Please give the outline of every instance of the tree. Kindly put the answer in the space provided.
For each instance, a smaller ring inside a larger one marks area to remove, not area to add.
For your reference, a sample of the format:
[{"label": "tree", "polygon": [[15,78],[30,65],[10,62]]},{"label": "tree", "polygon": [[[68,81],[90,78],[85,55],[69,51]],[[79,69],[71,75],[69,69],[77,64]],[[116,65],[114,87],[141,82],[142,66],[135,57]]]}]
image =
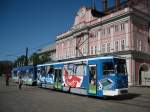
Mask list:
[{"label": "tree", "polygon": [[43,55],[36,54],[38,53],[33,53],[30,58],[30,63],[31,61],[33,65],[42,64],[48,62],[52,61],[51,60],[51,58],[50,58],[48,53],[46,52],[46,53],[41,54]]},{"label": "tree", "polygon": [[22,56],[19,56],[16,60],[14,65],[17,66],[24,66],[26,62],[25,63],[26,59],[26,56],[24,55],[20,55]]},{"label": "tree", "polygon": [[43,53],[42,58],[42,63],[50,62],[51,60],[50,56],[49,58],[49,53],[47,52],[45,53]]},{"label": "tree", "polygon": [[41,59],[40,59],[38,54],[34,53],[33,53],[30,58],[30,60],[33,64],[34,65],[41,64]]}]

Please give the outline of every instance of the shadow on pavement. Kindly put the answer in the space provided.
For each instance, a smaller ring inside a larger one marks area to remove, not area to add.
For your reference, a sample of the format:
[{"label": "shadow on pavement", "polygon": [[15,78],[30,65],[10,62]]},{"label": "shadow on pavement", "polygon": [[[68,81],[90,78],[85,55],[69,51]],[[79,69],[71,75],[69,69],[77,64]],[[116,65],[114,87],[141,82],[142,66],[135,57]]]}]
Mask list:
[{"label": "shadow on pavement", "polygon": [[119,101],[133,99],[141,96],[141,94],[133,93],[128,93],[130,94],[116,96],[107,96],[101,97],[93,96],[89,96],[87,97],[97,99],[106,100],[114,100]]},{"label": "shadow on pavement", "polygon": [[141,94],[133,93],[129,93],[125,95],[114,96],[110,96],[103,99],[108,100],[120,100],[118,101],[124,100],[133,99],[138,97],[142,95]]},{"label": "shadow on pavement", "polygon": [[92,96],[88,95],[90,96],[79,94],[67,92],[62,91],[58,90],[51,89],[51,91],[63,93],[67,93],[67,94],[80,96],[85,97],[87,97],[95,99],[108,100],[116,100],[117,101],[118,100],[119,101],[133,99],[141,96],[141,94],[133,93],[129,93],[124,95],[114,96],[106,96],[102,97]]}]

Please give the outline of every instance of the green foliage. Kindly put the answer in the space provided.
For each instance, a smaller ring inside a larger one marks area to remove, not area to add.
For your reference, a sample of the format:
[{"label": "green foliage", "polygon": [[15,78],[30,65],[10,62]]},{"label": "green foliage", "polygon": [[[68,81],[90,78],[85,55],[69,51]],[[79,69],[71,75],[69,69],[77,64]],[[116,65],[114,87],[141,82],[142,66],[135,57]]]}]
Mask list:
[{"label": "green foliage", "polygon": [[40,59],[38,54],[35,53],[34,52],[30,58],[30,62],[31,61],[33,65],[41,64],[41,59]]},{"label": "green foliage", "polygon": [[51,57],[50,59],[48,53],[45,53],[41,55],[39,55],[35,53],[34,52],[30,58],[30,62],[31,61],[33,65],[42,64],[48,62],[49,62],[51,61]]},{"label": "green foliage", "polygon": [[[32,62],[32,65],[42,64],[48,62],[52,61],[51,60],[51,58],[50,58],[48,53],[43,53],[42,55],[36,54],[38,53],[33,53],[28,60],[31,64]],[[26,56],[24,55],[20,56],[16,59],[16,60],[14,64],[15,67],[19,66],[23,66],[26,65]]]},{"label": "green foliage", "polygon": [[26,61],[26,56],[24,55],[22,55],[18,57],[15,61],[14,65],[15,67],[18,66],[23,66],[27,64]]},{"label": "green foliage", "polygon": [[44,63],[52,61],[51,60],[51,58],[50,58],[48,53],[44,53],[42,56],[41,62]]}]

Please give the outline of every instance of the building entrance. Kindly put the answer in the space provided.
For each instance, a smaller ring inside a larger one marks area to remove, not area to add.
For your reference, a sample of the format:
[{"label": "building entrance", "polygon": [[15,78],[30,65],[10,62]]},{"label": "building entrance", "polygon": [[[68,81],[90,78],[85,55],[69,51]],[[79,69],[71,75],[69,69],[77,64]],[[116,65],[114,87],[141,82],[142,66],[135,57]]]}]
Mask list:
[{"label": "building entrance", "polygon": [[139,85],[144,86],[150,86],[150,68],[147,66],[149,65],[143,64],[140,66],[139,73]]}]

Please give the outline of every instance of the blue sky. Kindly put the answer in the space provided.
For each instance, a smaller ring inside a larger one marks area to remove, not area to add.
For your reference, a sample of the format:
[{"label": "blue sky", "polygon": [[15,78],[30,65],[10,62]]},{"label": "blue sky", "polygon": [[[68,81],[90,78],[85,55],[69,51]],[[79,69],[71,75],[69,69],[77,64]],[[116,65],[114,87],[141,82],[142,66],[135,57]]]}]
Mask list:
[{"label": "blue sky", "polygon": [[[19,56],[25,54],[25,48],[28,47],[29,49],[29,55],[30,55],[38,49],[47,45],[55,42],[56,36],[57,35],[63,32],[68,30],[72,25],[74,21],[75,15],[79,8],[83,6],[87,6],[87,7],[91,6],[91,0],[0,0],[0,60],[13,60],[17,58],[17,56]],[[101,0],[96,0],[96,4],[98,9],[100,10],[101,4]],[[114,0],[109,0],[111,5],[113,1]]]}]

